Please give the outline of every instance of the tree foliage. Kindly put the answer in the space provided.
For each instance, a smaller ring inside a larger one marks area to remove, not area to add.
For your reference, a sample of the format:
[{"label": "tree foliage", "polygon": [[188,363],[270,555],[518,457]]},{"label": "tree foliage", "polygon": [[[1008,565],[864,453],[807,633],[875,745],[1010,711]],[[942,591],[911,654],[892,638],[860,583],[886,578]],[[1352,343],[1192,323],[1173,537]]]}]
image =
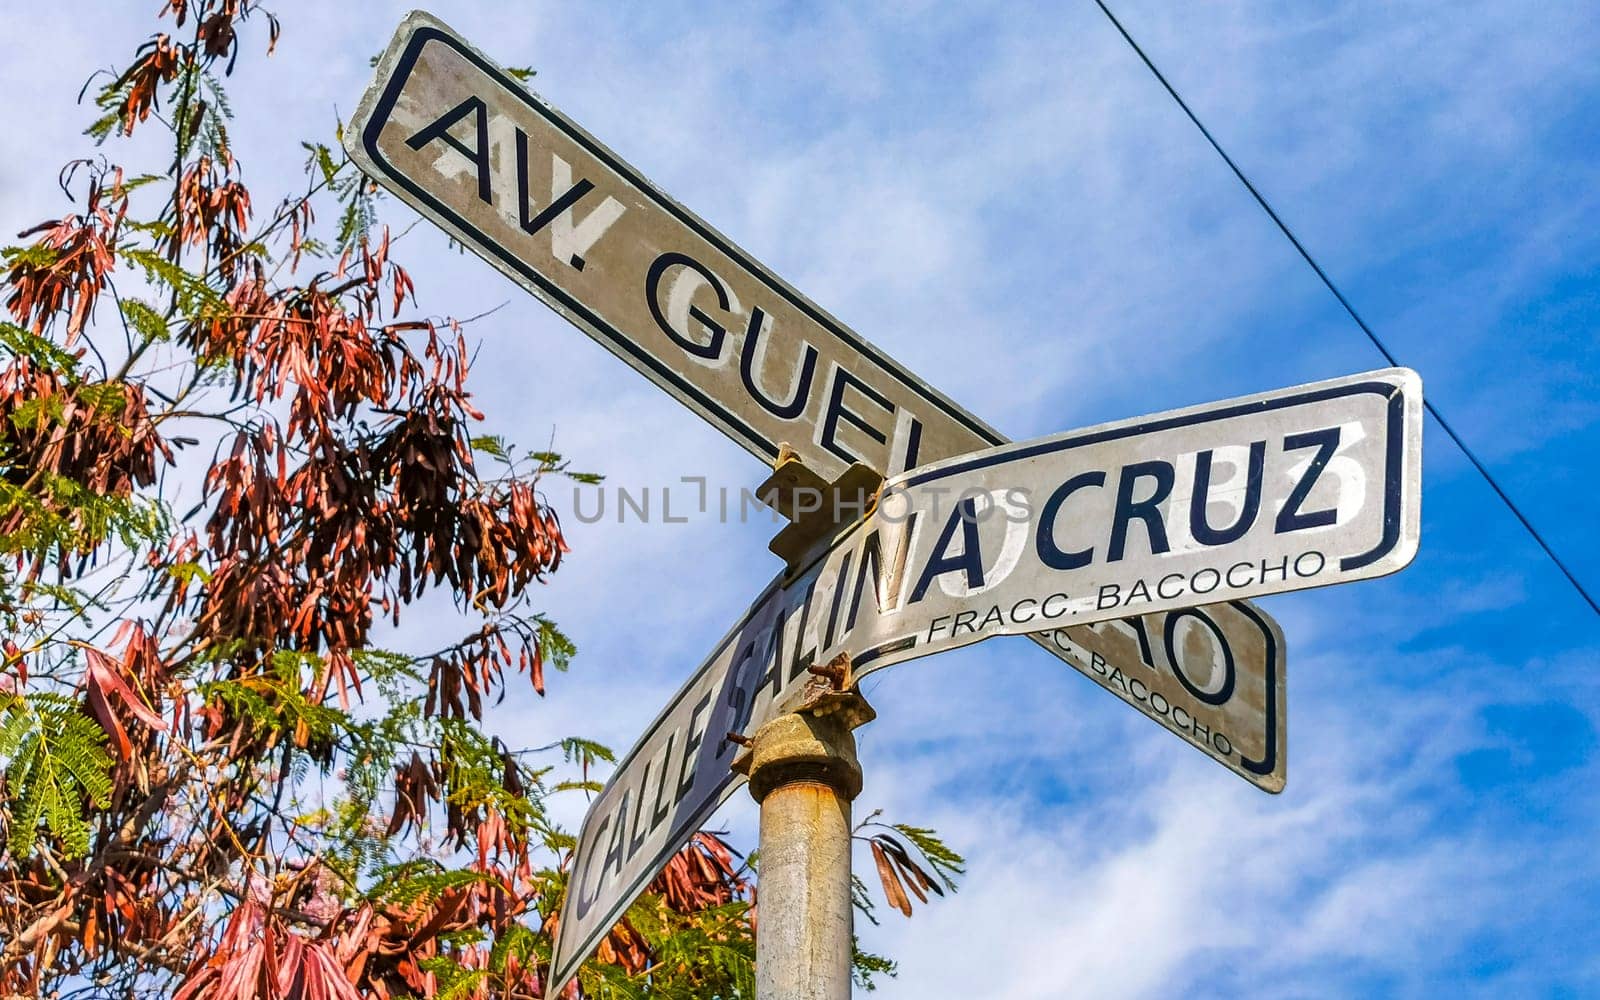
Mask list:
[{"label": "tree foliage", "polygon": [[[376,216],[376,189],[329,145],[308,142],[305,186],[261,212],[233,152],[225,79],[252,39],[271,53],[280,25],[253,0],[166,0],[160,27],[120,73],[93,81],[94,142],[163,136],[155,170],[136,174],[102,155],[68,164],[59,177],[72,211],[23,231],[0,264],[0,795],[0,995],[226,998],[539,998],[574,840],[546,811],[551,796],[586,794],[608,750],[574,735],[536,748],[512,748],[485,728],[485,709],[517,682],[543,694],[549,668],[565,670],[575,649],[532,600],[568,549],[557,517],[539,489],[544,477],[573,474],[557,454],[518,451],[472,427],[482,420],[467,389],[470,355],[461,324],[416,315],[413,282]],[[699,832],[606,939],[569,997],[749,997],[755,907],[750,869],[719,836]],[[872,839],[892,904],[937,886],[897,840]],[[457,623],[458,633],[431,650],[388,650],[386,637],[426,596],[429,618]],[[926,830],[900,829],[937,873],[960,866]],[[861,953],[862,981],[893,967]]]}]

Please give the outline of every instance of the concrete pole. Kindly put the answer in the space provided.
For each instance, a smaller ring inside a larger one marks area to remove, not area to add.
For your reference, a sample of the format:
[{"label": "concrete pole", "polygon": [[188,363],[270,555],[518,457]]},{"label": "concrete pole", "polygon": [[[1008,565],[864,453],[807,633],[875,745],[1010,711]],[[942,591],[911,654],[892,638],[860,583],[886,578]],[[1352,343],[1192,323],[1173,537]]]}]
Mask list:
[{"label": "concrete pole", "polygon": [[749,775],[751,793],[761,806],[758,867],[757,1000],[846,1000],[850,997],[853,913],[851,898],[851,803],[863,785],[851,730],[874,715],[858,694],[830,693],[824,705],[779,716],[758,729],[740,769]]}]

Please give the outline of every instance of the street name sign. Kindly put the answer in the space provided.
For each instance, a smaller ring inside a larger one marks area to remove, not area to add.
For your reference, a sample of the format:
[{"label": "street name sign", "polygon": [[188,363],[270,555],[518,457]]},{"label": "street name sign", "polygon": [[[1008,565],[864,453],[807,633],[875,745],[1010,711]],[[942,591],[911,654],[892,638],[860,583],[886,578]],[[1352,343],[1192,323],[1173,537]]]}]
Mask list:
[{"label": "street name sign", "polygon": [[[501,70],[437,19],[418,11],[401,23],[345,133],[346,148],[365,172],[759,458],[772,462],[780,442],[795,446],[808,467],[831,479],[857,461],[884,475],[1002,443],[1006,439],[834,319],[654,186],[592,136]],[[1284,642],[1272,619],[1245,601],[1086,627],[1042,628],[1029,638],[1242,776],[1269,790],[1283,787],[1282,687]],[[1157,692],[1148,673],[1159,668],[1173,677],[1237,678],[1234,688],[1219,679],[1209,704],[1179,688]],[[1253,728],[1226,716],[1247,703]]]},{"label": "street name sign", "polygon": [[432,16],[415,11],[402,23],[344,134],[348,153],[364,171],[699,415],[770,464],[788,442],[819,475],[831,482],[857,461],[887,473],[1001,442],[1002,437],[827,314],[697,217],[676,203],[569,118],[534,95]]},{"label": "street name sign", "polygon": [[[566,116],[529,91],[436,19],[417,11],[402,22],[345,132],[345,147],[365,172],[702,417],[768,463],[783,442],[795,447],[809,468],[831,481],[857,461],[883,475],[1005,443],[1001,434],[933,389],[794,290],[713,228],[672,200]],[[1098,683],[1095,648],[1125,672],[1139,670],[1144,660],[1117,661],[1096,635],[1074,627],[1064,636],[1048,628],[1029,638]],[[1253,675],[1266,675],[1268,643],[1256,632],[1243,646],[1230,648],[1238,633],[1219,625],[1224,660]],[[1213,620],[1239,622],[1267,619],[1259,609],[1208,609]],[[1160,635],[1165,618],[1136,625],[1142,634]]]},{"label": "street name sign", "polygon": [[751,732],[790,706],[807,681],[807,667],[849,653],[856,678],[901,661],[1008,633],[1033,632],[1086,664],[1086,675],[1269,792],[1284,787],[1283,635],[1247,600],[1202,609],[1187,606],[1220,590],[1248,597],[1379,576],[1403,568],[1416,552],[1419,526],[1421,393],[1415,372],[1391,369],[1004,446],[913,470],[886,482],[879,506],[805,566],[769,585],[620,763],[580,829],[553,959],[553,982],[563,982],[677,848],[739,785],[729,768],[738,747],[725,734]]},{"label": "street name sign", "polygon": [[[1421,384],[1409,369],[1389,369],[992,448],[918,468],[887,481],[876,509],[837,541],[823,560],[822,580],[849,575],[849,539],[859,533],[880,556],[883,599],[860,616],[861,602],[851,596],[848,651],[858,671],[1001,635],[1037,632],[1041,623],[1079,624],[1137,613],[1175,611],[1225,597],[1248,598],[1387,575],[1407,565],[1415,555],[1420,525]],[[824,660],[841,650],[826,641],[818,652]]]},{"label": "street name sign", "polygon": [[[591,805],[579,833],[552,957],[551,985],[562,986],[664,865],[746,780],[729,769],[740,747],[725,737],[730,732],[754,732],[803,690],[832,617],[835,641],[848,641],[848,594],[862,593],[875,610],[879,589],[870,534],[847,549],[856,571],[849,580],[823,580],[820,561],[794,580],[776,579],[744,614],[650,725]],[[1246,600],[1042,633],[1065,655],[1082,659],[1084,674],[1256,785],[1273,793],[1284,788],[1286,743],[1284,641],[1277,624]],[[862,674],[892,662],[881,659],[860,665]]]}]

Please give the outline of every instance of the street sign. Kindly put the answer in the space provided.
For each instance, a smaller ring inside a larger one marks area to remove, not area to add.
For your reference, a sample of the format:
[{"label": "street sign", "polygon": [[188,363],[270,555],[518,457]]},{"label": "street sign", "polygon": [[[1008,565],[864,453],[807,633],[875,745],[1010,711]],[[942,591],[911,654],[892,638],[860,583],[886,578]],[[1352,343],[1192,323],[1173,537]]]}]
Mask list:
[{"label": "street sign", "polygon": [[[811,470],[831,480],[857,460],[883,475],[1005,442],[1001,435],[912,375],[659,190],[568,118],[534,95],[432,16],[416,11],[401,24],[344,134],[348,152],[364,171],[758,457],[772,462],[779,442],[791,443]],[[1095,636],[1072,627],[1064,640],[1055,629],[1031,636],[1038,645],[1095,679],[1090,659],[1072,653],[1095,645]],[[1265,644],[1254,640],[1226,657],[1246,672],[1266,673]],[[1212,617],[1247,621],[1264,613],[1235,608]],[[1135,658],[1116,665],[1135,672],[1144,662]],[[1144,622],[1144,631],[1158,633],[1161,622]]]},{"label": "street sign", "polygon": [[[855,571],[842,585],[838,573],[821,587],[821,560],[792,580],[774,580],[650,725],[591,806],[580,831],[552,958],[551,985],[562,986],[671,857],[745,781],[729,769],[739,748],[725,734],[755,731],[804,687],[822,642],[838,642],[860,597],[877,606],[882,551],[869,537],[854,533],[858,543],[850,552]],[[1283,635],[1273,621],[1246,601],[1039,633],[1058,653],[1099,684],[1263,789],[1280,792],[1284,784],[1286,729]]]},{"label": "street sign", "polygon": [[676,203],[574,122],[530,92],[435,18],[415,11],[401,25],[344,134],[347,151],[363,170],[666,391],[769,464],[788,442],[815,472],[832,482],[856,461],[888,473],[1002,441],[1000,436],[805,298],[707,224]]},{"label": "street sign", "polygon": [[1224,587],[1243,597],[1372,577],[1402,568],[1417,550],[1420,480],[1420,382],[1412,371],[1391,369],[1014,444],[914,470],[887,482],[880,506],[799,570],[770,584],[640,739],[592,805],[580,832],[553,958],[553,983],[564,981],[677,848],[738,786],[728,733],[752,732],[790,705],[806,684],[808,666],[847,651],[857,677],[898,662],[1006,633],[1033,632],[1103,686],[1263,789],[1282,790],[1285,758],[1283,639],[1275,624],[1245,600],[1203,609],[1184,606]]},{"label": "street sign", "polygon": [[[793,580],[776,579],[735,624],[622,760],[589,810],[579,834],[552,959],[551,984],[564,984],[672,855],[745,781],[729,769],[739,749],[726,734],[755,731],[803,690],[822,644],[838,645],[861,597],[877,608],[881,565],[872,536],[853,533],[857,544],[847,550],[857,571],[824,579],[821,559]],[[1042,633],[1046,638],[1098,683],[1262,788],[1275,792],[1283,789],[1286,734],[1283,636],[1273,621],[1246,601]],[[866,657],[858,669],[862,674],[891,661]]]},{"label": "street sign", "polygon": [[[345,134],[349,153],[366,172],[747,449],[770,462],[780,441],[792,444],[812,469],[833,477],[856,460],[884,474],[1004,442],[1002,437],[814,305],[693,214],[679,206],[577,125],[525,89],[437,20],[416,12],[401,25]],[[1177,703],[1187,692],[1140,698],[1148,682],[1122,688],[1167,655],[1161,642],[1120,642],[1124,635],[1163,637],[1171,616],[1156,614],[1114,626],[1056,628],[1032,634],[1034,641],[1242,775],[1271,790],[1282,783],[1281,738],[1217,738],[1203,706]],[[1213,663],[1212,674],[1262,679],[1261,699],[1282,674],[1282,638],[1268,616],[1243,602],[1180,615],[1178,630]],[[1244,705],[1241,686],[1229,704]]]},{"label": "street sign", "polygon": [[1094,682],[1257,787],[1272,793],[1282,792],[1286,779],[1286,641],[1276,622],[1249,601],[1238,601],[1099,623],[1042,634],[1060,654]]},{"label": "street sign", "polygon": [[[1065,624],[1187,608],[1223,597],[1239,599],[1382,576],[1406,566],[1415,554],[1420,524],[1421,383],[1414,371],[1394,368],[1012,444],[925,466],[889,480],[877,508],[853,532],[881,536],[887,599],[850,633],[852,659],[896,661],[1001,635],[1034,632],[1044,623]],[[837,543],[826,560],[847,574],[847,555]]]}]

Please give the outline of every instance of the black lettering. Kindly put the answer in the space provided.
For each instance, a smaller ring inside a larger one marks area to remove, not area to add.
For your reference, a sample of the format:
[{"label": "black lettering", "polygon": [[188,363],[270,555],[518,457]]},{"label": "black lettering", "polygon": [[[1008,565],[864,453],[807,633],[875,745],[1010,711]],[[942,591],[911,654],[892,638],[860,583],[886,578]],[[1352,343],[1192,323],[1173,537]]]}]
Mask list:
[{"label": "black lettering", "polygon": [[713,695],[708,691],[695,706],[692,711],[687,730],[688,734],[679,771],[679,776],[675,794],[675,804],[682,801],[694,787],[694,767],[696,754],[703,742],[705,726],[699,717],[710,704]]},{"label": "black lettering", "polygon": [[920,450],[920,440],[922,429],[922,422],[911,416],[906,441],[905,454],[895,468],[900,471],[910,469],[915,467]]},{"label": "black lettering", "polygon": [[[530,235],[535,234],[564,212],[571,208],[595,187],[586,179],[579,180],[542,210],[530,219],[528,212],[530,189],[528,170],[527,136],[519,127],[516,131],[516,144],[518,187],[518,210],[520,227]],[[583,257],[574,257],[570,263],[580,271],[583,266]]]},{"label": "black lettering", "polygon": [[756,686],[757,695],[763,688],[771,686],[771,700],[776,700],[781,692],[784,681],[784,672],[782,662],[782,639],[787,617],[787,610],[780,609],[770,630],[766,634],[766,639],[762,651],[758,653],[759,661],[765,667]]},{"label": "black lettering", "polygon": [[1141,660],[1144,664],[1153,668],[1155,666],[1152,648],[1144,617],[1124,619],[1122,624],[1131,627],[1135,634],[1139,645]]},{"label": "black lettering", "polygon": [[790,400],[784,403],[771,399],[757,383],[755,365],[765,315],[759,306],[752,309],[741,353],[740,372],[742,381],[748,393],[767,411],[782,419],[793,419],[802,413],[808,401],[818,358],[818,351],[806,342],[800,369]]},{"label": "black lettering", "polygon": [[[1236,669],[1231,648],[1221,628],[1203,611],[1197,608],[1189,608],[1174,612],[1167,617],[1163,629],[1163,644],[1174,674],[1182,686],[1193,696],[1206,704],[1220,706],[1230,699],[1236,684]],[[1177,641],[1177,627],[1183,618],[1191,618],[1210,631],[1222,659],[1224,677],[1216,692],[1204,692],[1191,680]]]},{"label": "black lettering", "polygon": [[992,625],[1000,625],[1005,623],[999,606],[995,604],[985,616],[982,621],[977,627],[978,632],[988,629]]},{"label": "black lettering", "polygon": [[[754,698],[750,680],[754,675],[751,667],[754,661],[755,647],[752,640],[740,650],[734,673],[734,683],[729,685],[727,698],[729,726],[729,732],[742,732],[752,715]],[[724,737],[725,744],[718,756],[725,755],[728,748]]]},{"label": "black lettering", "polygon": [[[1013,605],[1010,612],[1010,618],[1014,623],[1021,624],[1031,621],[1037,613],[1035,609],[1038,603],[1035,599],[1025,598],[1020,600]],[[1020,610],[1024,604],[1030,605],[1028,617],[1024,618],[1020,616]]]},{"label": "black lettering", "polygon": [[1190,531],[1194,540],[1204,545],[1213,546],[1230,543],[1242,537],[1252,526],[1258,514],[1262,495],[1266,441],[1257,441],[1250,445],[1245,496],[1237,519],[1229,528],[1211,529],[1207,517],[1213,450],[1209,449],[1197,454],[1194,491],[1190,508]]},{"label": "black lettering", "polygon": [[[854,586],[850,611],[846,625],[846,633],[854,629],[861,603],[863,587],[870,563],[875,610],[880,614],[896,606],[898,595],[917,515],[913,513],[907,519],[893,563],[886,571],[883,565],[880,531],[875,530],[864,539],[860,548],[861,559]],[[895,593],[887,593],[891,582]]]},{"label": "black lettering", "polygon": [[[419,150],[430,142],[441,139],[453,149],[474,162],[477,169],[478,195],[483,202],[492,204],[491,168],[486,106],[480,98],[473,95],[406,140],[408,146],[414,150]],[[475,130],[476,149],[470,149],[448,131],[469,114],[476,115]]]},{"label": "black lettering", "polygon": [[672,759],[677,734],[675,730],[670,734],[663,754],[651,816],[651,827],[658,827],[669,815],[671,805],[663,805],[668,802],[666,794],[669,769],[668,764]]},{"label": "black lettering", "polygon": [[1285,555],[1277,566],[1270,566],[1265,559],[1260,563],[1260,573],[1259,580],[1264,585],[1267,581],[1268,572],[1275,571],[1280,575],[1280,579],[1286,581],[1288,570],[1288,557]]},{"label": "black lettering", "polygon": [[814,578],[809,585],[799,616],[788,679],[791,683],[802,674],[814,663],[818,651],[815,646],[808,650],[803,648],[812,604],[817,584]]},{"label": "black lettering", "polygon": [[1321,474],[1337,450],[1340,438],[1340,428],[1336,426],[1324,430],[1288,435],[1284,439],[1284,451],[1290,451],[1313,447],[1318,449],[1282,507],[1275,522],[1275,533],[1280,534],[1333,524],[1337,516],[1336,508],[1302,514],[1299,509],[1311,492]]},{"label": "black lettering", "polygon": [[[1322,570],[1326,563],[1325,557],[1318,551],[1312,550],[1299,554],[1293,562],[1293,567],[1296,574],[1301,577],[1309,577],[1314,576]],[[1301,561],[1313,555],[1316,559],[1316,566],[1308,571],[1301,571]]]},{"label": "black lettering", "polygon": [[[574,883],[577,887],[578,892],[577,915],[579,919],[584,919],[598,897],[599,884],[605,867],[603,862],[600,867],[587,866],[582,873],[573,872]],[[613,816],[608,815],[597,825],[591,844],[600,843]],[[587,878],[592,869],[595,876],[591,879]]]},{"label": "black lettering", "polygon": [[[1169,495],[1175,482],[1175,471],[1170,463],[1161,460],[1129,464],[1122,469],[1107,556],[1107,562],[1120,561],[1124,556],[1128,527],[1131,520],[1138,517],[1145,524],[1152,554],[1160,554],[1169,551],[1166,530],[1159,506]],[[1133,495],[1137,481],[1148,477],[1156,482],[1150,496],[1143,500],[1135,501]]]},{"label": "black lettering", "polygon": [[626,818],[628,811],[630,792],[625,791],[617,808],[611,817],[615,820],[612,837],[602,864],[602,873],[611,873],[613,877],[620,875],[625,861],[625,851],[627,843],[626,828]]},{"label": "black lettering", "polygon": [[841,367],[834,369],[833,381],[824,415],[820,437],[820,445],[847,463],[858,462],[859,457],[848,451],[837,440],[838,423],[841,419],[859,429],[869,437],[880,443],[887,443],[887,437],[883,432],[866,422],[865,418],[847,407],[844,402],[844,392],[847,385],[855,388],[864,396],[890,414],[894,412],[894,404],[866,383]]},{"label": "black lettering", "polygon": [[852,560],[852,553],[846,552],[841,562],[835,581],[834,592],[823,643],[824,649],[833,647],[836,637],[836,631],[843,598],[848,588],[847,584]]},{"label": "black lettering", "polygon": [[710,270],[687,255],[679,252],[667,252],[659,256],[651,265],[646,278],[646,297],[652,317],[663,332],[687,352],[708,360],[719,359],[727,330],[691,303],[688,311],[691,318],[699,322],[711,335],[706,344],[697,343],[672,327],[665,316],[660,299],[660,283],[667,270],[675,265],[687,267],[702,276],[715,292],[720,309],[728,310],[730,303],[726,289]]},{"label": "black lettering", "polygon": [[648,812],[650,808],[646,801],[652,760],[647,760],[644,773],[638,789],[638,799],[635,805],[632,827],[632,833],[629,839],[627,854],[629,861],[635,856],[647,837],[650,828],[641,822]]},{"label": "black lettering", "polygon": [[1089,564],[1093,557],[1093,547],[1071,552],[1063,552],[1055,542],[1054,531],[1060,507],[1070,495],[1078,490],[1089,486],[1104,487],[1107,474],[1101,471],[1093,471],[1080,474],[1066,481],[1051,494],[1041,511],[1036,540],[1036,548],[1041,562],[1054,569],[1067,570],[1081,568]]},{"label": "black lettering", "polygon": [[[937,541],[934,550],[910,596],[908,603],[915,604],[922,599],[933,579],[943,574],[959,570],[964,571],[968,590],[983,587],[984,578],[975,504],[970,498],[957,505]],[[958,526],[963,530],[962,552],[950,556],[947,551]]]},{"label": "black lettering", "polygon": [[1237,589],[1249,585],[1250,579],[1240,582],[1235,582],[1234,577],[1235,571],[1242,568],[1247,571],[1251,569],[1252,564],[1248,562],[1240,562],[1229,567],[1226,577],[1226,581],[1229,587]]}]

